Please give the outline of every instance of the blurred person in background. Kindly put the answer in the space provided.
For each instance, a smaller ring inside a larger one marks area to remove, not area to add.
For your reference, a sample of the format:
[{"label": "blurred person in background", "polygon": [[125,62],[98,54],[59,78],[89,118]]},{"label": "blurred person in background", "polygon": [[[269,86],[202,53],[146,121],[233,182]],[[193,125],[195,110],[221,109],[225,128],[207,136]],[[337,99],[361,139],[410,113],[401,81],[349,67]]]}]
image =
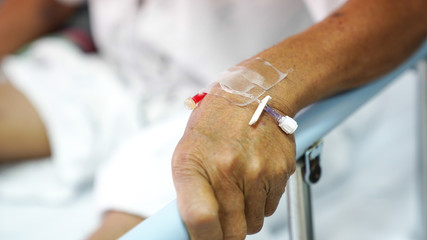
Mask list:
[{"label": "blurred person in background", "polygon": [[[142,127],[136,114],[137,104],[129,95],[126,88],[117,75],[97,54],[90,32],[87,9],[84,5],[74,6],[65,5],[54,0],[16,1],[7,1],[0,2],[0,56],[1,62],[0,73],[0,205],[7,210],[14,206],[21,206],[24,212],[30,212],[40,208],[46,208],[46,216],[25,216],[16,225],[28,223],[34,224],[51,225],[49,218],[61,216],[62,212],[52,212],[51,206],[61,206],[73,208],[87,198],[86,190],[92,185],[93,179],[101,164],[108,158],[115,147],[124,139],[134,134]],[[28,239],[26,232],[32,237],[31,231],[24,231],[14,232],[9,212],[3,211],[0,218],[0,238]],[[91,211],[87,211],[85,203],[83,210],[88,220],[82,222],[79,230],[67,236],[74,240],[77,236],[88,235],[88,231],[93,231],[93,223]],[[71,215],[64,223],[72,222],[75,216]],[[11,212],[14,217],[21,216],[21,212]]]},{"label": "blurred person in background", "polygon": [[[96,176],[97,206],[105,219],[91,239],[114,239],[160,208],[175,196],[170,170],[169,158],[183,130],[179,128],[188,116],[181,111],[182,100],[208,84],[221,71],[257,54],[282,69],[294,68],[289,78],[295,86],[280,85],[272,94],[280,111],[293,116],[303,107],[320,99],[365,83],[390,70],[416,49],[426,36],[425,1],[349,1],[344,5],[344,1],[132,1],[94,0],[89,2],[94,37],[99,55],[82,54],[73,44],[57,38],[43,39],[32,44],[23,55],[5,58],[2,66],[7,84],[1,85],[2,111],[8,113],[0,125],[0,156],[7,160],[26,159],[51,155],[51,159],[62,185],[75,191]],[[270,215],[276,208],[294,161],[294,138],[285,135],[267,118],[254,129],[245,125],[253,107],[239,108],[214,97],[207,97],[190,118],[189,126],[174,155],[174,171],[179,207],[193,239],[241,239],[247,234],[259,231],[265,215]],[[393,129],[395,125],[414,120],[414,103],[410,97],[398,100],[399,104],[390,104],[395,95],[413,96],[414,85],[406,82],[389,89],[357,114],[354,121],[348,121],[326,139],[325,160],[325,178],[314,195],[318,222],[316,232],[320,239],[371,239],[386,238],[407,239],[417,233],[414,166],[415,157],[414,140],[415,129]],[[0,41],[11,42],[2,46],[2,55],[12,52],[24,44],[61,24],[82,1],[64,0],[40,0],[27,4],[23,1],[4,0],[0,10]],[[239,151],[227,149],[221,159],[238,167],[227,170],[213,155],[224,150],[224,144],[241,140],[251,134],[253,141],[244,141]],[[251,236],[255,239],[267,239],[285,234],[273,217],[260,234]],[[259,169],[252,169],[257,177],[243,185],[256,187],[244,190],[235,182],[246,181],[247,162],[255,162]],[[264,139],[274,154],[263,154],[254,142]],[[227,184],[213,181],[222,174],[238,176]],[[385,172],[400,172],[377,178],[378,170]],[[112,149],[126,139],[131,139],[114,153]],[[273,191],[269,194],[261,183],[269,183]],[[207,124],[212,120],[220,122],[215,129]],[[384,133],[390,134],[390,127],[395,133],[384,142]],[[262,156],[253,160],[249,155]],[[372,217],[372,208],[378,211]],[[312,27],[313,21],[321,21]]]}]

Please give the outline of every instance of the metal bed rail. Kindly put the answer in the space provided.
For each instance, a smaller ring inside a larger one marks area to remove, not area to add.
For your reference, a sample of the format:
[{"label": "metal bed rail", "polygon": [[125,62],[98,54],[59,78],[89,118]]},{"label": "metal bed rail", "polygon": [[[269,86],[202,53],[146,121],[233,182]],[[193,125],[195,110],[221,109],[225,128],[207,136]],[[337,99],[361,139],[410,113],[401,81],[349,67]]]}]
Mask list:
[{"label": "metal bed rail", "polygon": [[[393,71],[374,82],[364,86],[321,101],[305,109],[295,117],[300,125],[295,134],[297,167],[296,173],[290,179],[287,190],[291,239],[296,240],[309,240],[314,239],[312,218],[311,211],[310,184],[317,181],[320,176],[320,167],[319,163],[322,143],[320,139],[343,121],[362,105],[368,101],[403,72],[408,69],[414,67],[418,64],[420,72],[424,71],[424,88],[427,93],[426,71],[427,67],[425,60],[427,56],[427,40],[413,55]],[[122,240],[135,240],[139,239],[162,240],[190,240],[184,224],[180,217],[176,201],[174,200],[157,213],[138,225],[119,239]],[[427,226],[427,150],[423,150],[423,146],[427,146],[427,95],[423,95],[421,104],[420,121],[424,127],[420,138],[421,148],[424,158],[420,159],[421,168],[420,175],[423,180],[420,187],[421,197],[420,201],[423,205],[423,222],[421,226]],[[425,239],[427,239],[427,233],[424,233]]]},{"label": "metal bed rail", "polygon": [[419,94],[418,92],[419,100],[419,114],[418,121],[419,119],[418,127],[420,128],[419,135],[418,143],[419,155],[419,170],[420,196],[419,200],[421,201],[422,207],[422,212],[420,222],[421,220],[421,226],[423,230],[423,239],[427,239],[427,228],[424,227],[427,226],[427,54],[423,61],[419,61],[417,65],[417,69],[419,74],[420,79],[419,84]]}]

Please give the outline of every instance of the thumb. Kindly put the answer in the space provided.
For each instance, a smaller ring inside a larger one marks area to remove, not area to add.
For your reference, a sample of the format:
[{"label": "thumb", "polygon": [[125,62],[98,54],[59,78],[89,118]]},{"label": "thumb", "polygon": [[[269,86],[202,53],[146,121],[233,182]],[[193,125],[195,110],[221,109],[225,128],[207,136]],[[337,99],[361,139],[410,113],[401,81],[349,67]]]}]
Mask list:
[{"label": "thumb", "polygon": [[177,201],[179,210],[182,218],[187,227],[192,240],[196,240],[200,239],[207,240],[222,239],[223,235],[218,214],[218,204],[213,190],[206,177],[202,175],[198,170],[181,167],[174,167],[173,172],[175,186],[177,193]]}]

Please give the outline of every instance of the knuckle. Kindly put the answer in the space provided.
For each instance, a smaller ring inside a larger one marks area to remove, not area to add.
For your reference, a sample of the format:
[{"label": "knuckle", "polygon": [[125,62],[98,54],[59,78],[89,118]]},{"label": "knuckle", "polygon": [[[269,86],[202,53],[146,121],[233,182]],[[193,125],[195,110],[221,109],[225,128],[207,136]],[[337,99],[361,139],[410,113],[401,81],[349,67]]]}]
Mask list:
[{"label": "knuckle", "polygon": [[295,162],[296,161],[289,161],[287,160],[283,161],[282,159],[281,163],[276,165],[275,168],[274,172],[276,173],[273,175],[280,179],[285,178],[284,180],[286,181],[289,177],[291,175],[295,172],[295,167],[296,169]]},{"label": "knuckle", "polygon": [[257,181],[263,177],[265,172],[265,169],[260,162],[256,161],[258,162],[249,165],[246,171],[246,175],[248,179],[253,181]]},{"label": "knuckle", "polygon": [[286,160],[288,159],[283,159],[283,156],[282,156],[277,167],[278,171],[281,173],[287,172],[289,170],[288,167],[290,161]]},{"label": "knuckle", "polygon": [[225,173],[229,173],[234,172],[237,161],[238,160],[234,157],[228,156],[224,156],[219,158],[218,158],[216,162],[216,168]]},{"label": "knuckle", "polygon": [[289,161],[289,163],[287,167],[287,169],[289,176],[295,173],[296,169],[296,165],[295,161]]},{"label": "knuckle", "polygon": [[197,207],[193,205],[189,209],[185,210],[182,214],[182,218],[189,228],[196,229],[201,229],[206,228],[216,221],[218,217],[218,211],[213,208],[205,207],[207,206],[201,207]]},{"label": "knuckle", "polygon": [[216,169],[224,173],[229,174],[234,172],[241,168],[241,164],[246,160],[245,155],[245,154],[241,152],[238,148],[233,147],[233,145],[228,145],[230,146],[224,146],[221,152],[219,152],[216,154],[214,162]]}]

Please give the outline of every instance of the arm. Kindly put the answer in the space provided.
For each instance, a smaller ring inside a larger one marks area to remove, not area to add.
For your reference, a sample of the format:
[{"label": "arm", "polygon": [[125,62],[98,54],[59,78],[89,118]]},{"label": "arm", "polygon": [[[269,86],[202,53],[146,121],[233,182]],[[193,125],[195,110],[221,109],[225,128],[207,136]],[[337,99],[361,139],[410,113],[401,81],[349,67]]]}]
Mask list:
[{"label": "arm", "polygon": [[[0,163],[38,157],[42,157],[50,155],[50,149],[44,125],[36,111],[30,102],[15,88],[10,84],[0,84],[0,125]],[[0,4],[0,59],[7,54],[12,53],[25,44],[47,32],[53,30],[66,20],[73,12],[74,8],[60,5],[54,0],[3,0]],[[5,77],[0,74],[0,78]]]},{"label": "arm", "polygon": [[[319,100],[345,90],[356,87],[369,82],[377,77],[390,71],[411,54],[427,37],[427,16],[425,12],[427,2],[422,0],[400,1],[377,1],[351,0],[340,9],[333,13],[325,20],[302,33],[284,41],[277,45],[259,54],[282,69],[293,67],[294,73],[288,77],[292,80],[285,82],[272,94],[279,98],[276,106],[281,110],[295,113],[304,107]],[[286,101],[291,109],[283,106]],[[294,97],[286,96],[293,92]],[[296,84],[288,84],[292,81]]]},{"label": "arm", "polygon": [[124,234],[141,222],[145,219],[134,215],[122,212],[116,211],[108,211],[103,217],[102,222],[99,228],[93,233],[88,238],[88,240],[113,240],[117,239]]},{"label": "arm", "polygon": [[71,16],[75,8],[62,5],[54,0],[33,0],[29,1],[25,0],[3,0],[0,4],[0,58],[7,54],[13,53],[14,51],[38,37],[53,30]]},{"label": "arm", "polygon": [[[181,216],[186,224],[192,239],[243,239],[246,234],[255,233],[261,229],[264,217],[273,213],[284,190],[288,178],[295,168],[295,146],[293,137],[282,133],[269,115],[264,115],[256,126],[248,127],[248,121],[256,108],[255,104],[242,108],[237,107],[220,98],[208,95],[194,111],[188,123],[186,131],[175,151],[173,159],[173,173]],[[421,0],[402,1],[396,0],[350,0],[347,4],[323,21],[302,33],[289,38],[257,55],[271,63],[283,71],[290,68],[294,70],[286,79],[267,93],[273,97],[271,105],[287,115],[293,116],[304,107],[321,99],[366,83],[394,68],[410,54],[427,37],[427,17],[425,13],[427,1]]]}]

